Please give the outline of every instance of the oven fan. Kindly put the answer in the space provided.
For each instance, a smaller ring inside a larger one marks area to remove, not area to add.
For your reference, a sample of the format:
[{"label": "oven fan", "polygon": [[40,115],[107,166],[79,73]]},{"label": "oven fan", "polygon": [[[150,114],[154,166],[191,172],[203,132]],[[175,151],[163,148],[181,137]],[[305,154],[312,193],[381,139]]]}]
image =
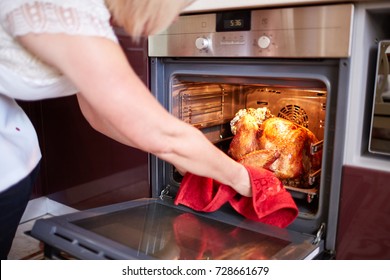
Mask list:
[{"label": "oven fan", "polygon": [[278,117],[280,117],[291,121],[306,128],[308,128],[309,121],[308,116],[305,110],[299,106],[295,105],[288,105],[284,107],[283,107],[278,114]]}]

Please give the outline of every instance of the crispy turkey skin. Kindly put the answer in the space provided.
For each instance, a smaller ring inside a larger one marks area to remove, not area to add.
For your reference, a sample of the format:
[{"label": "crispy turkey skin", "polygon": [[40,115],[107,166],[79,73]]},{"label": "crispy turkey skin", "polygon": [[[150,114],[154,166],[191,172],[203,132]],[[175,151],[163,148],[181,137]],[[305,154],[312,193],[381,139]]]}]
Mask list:
[{"label": "crispy turkey skin", "polygon": [[246,165],[262,167],[274,172],[275,174],[285,185],[305,188],[310,187],[309,182],[309,175],[321,168],[321,153],[311,154],[311,145],[319,141],[315,135],[308,129],[283,118],[270,116],[260,123],[252,115],[241,114],[240,118],[235,124],[236,134],[230,144],[228,153],[236,160]]}]

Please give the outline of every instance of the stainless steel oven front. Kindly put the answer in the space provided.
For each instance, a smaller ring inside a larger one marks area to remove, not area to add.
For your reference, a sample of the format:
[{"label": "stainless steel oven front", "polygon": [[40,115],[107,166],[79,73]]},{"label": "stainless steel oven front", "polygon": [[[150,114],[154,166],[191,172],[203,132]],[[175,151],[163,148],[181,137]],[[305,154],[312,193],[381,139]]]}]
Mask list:
[{"label": "stainless steel oven front", "polygon": [[183,15],[166,31],[149,39],[149,53],[151,65],[151,91],[166,109],[178,118],[200,129],[212,143],[226,152],[233,136],[230,127],[230,121],[240,109],[267,107],[273,115],[288,119],[311,130],[319,140],[311,147],[311,154],[322,153],[321,167],[311,173],[304,185],[286,182],[285,186],[291,193],[299,209],[299,217],[286,229],[246,220],[227,206],[213,213],[199,213],[182,206],[174,206],[173,201],[182,178],[173,166],[153,156],[150,157],[150,181],[152,189],[152,197],[36,221],[31,234],[45,243],[46,255],[50,258],[60,258],[67,256],[82,259],[222,259],[315,259],[325,251],[333,252],[335,244],[342,162],[342,151],[345,126],[351,33],[353,5],[338,5],[269,9],[228,11],[215,13]]},{"label": "stainless steel oven front", "polygon": [[[149,55],[151,59],[151,90],[161,103],[174,115],[200,129],[210,141],[226,152],[233,136],[229,124],[239,109],[266,107],[275,115],[305,126],[315,134],[319,141],[313,147],[313,153],[322,152],[321,168],[309,176],[309,181],[305,187],[293,184],[285,185],[295,199],[300,211],[299,216],[289,229],[314,236],[321,236],[325,241],[325,249],[332,251],[335,245],[338,197],[341,176],[342,162],[341,158],[345,127],[345,112],[347,97],[350,46],[353,5],[339,5],[270,9],[229,11],[181,16],[170,28],[161,34],[151,37],[149,41]],[[181,177],[174,167],[152,156],[152,183],[154,196],[166,195],[174,197],[180,185]]]}]

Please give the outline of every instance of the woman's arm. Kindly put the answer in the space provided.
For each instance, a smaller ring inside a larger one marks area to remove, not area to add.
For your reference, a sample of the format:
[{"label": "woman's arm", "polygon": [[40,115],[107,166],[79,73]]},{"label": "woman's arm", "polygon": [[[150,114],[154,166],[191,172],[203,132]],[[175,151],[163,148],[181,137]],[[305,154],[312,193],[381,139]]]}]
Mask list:
[{"label": "woman's arm", "polygon": [[179,120],[167,112],[150,93],[131,68],[120,46],[109,40],[104,38],[58,34],[29,34],[19,38],[20,42],[39,58],[63,72],[79,89],[78,99],[82,112],[91,125],[98,131],[124,144],[141,149],[173,164],[180,170],[215,179],[222,183],[232,186],[238,192],[247,196],[251,195],[249,176],[245,168],[233,160],[209,142],[199,130]]}]

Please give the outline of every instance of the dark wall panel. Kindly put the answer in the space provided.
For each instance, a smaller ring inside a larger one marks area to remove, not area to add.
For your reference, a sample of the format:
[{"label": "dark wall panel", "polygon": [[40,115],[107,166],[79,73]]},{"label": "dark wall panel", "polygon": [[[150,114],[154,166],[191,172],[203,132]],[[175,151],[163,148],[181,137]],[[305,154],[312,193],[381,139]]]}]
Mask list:
[{"label": "dark wall panel", "polygon": [[384,172],[370,169],[348,166],[343,167],[343,174],[339,220],[337,236],[336,255],[336,259],[390,259],[390,172]]}]

